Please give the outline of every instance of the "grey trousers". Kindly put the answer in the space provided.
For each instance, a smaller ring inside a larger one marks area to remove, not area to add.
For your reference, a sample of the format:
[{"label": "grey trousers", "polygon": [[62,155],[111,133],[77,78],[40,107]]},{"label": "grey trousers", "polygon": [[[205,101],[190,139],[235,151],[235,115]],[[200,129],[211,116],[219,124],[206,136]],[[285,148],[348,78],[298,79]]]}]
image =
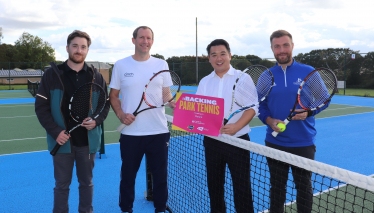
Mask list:
[{"label": "grey trousers", "polygon": [[57,154],[53,157],[54,173],[55,180],[54,197],[54,202],[53,213],[69,213],[68,197],[69,199],[69,187],[71,183],[73,170],[75,161],[76,167],[76,174],[78,179],[79,185],[79,203],[78,212],[83,213],[92,213],[93,211],[92,201],[93,197],[93,185],[92,181],[93,175],[92,171],[94,167],[95,154],[89,154],[89,146],[81,147],[77,147],[73,146],[72,153],[65,153]]}]

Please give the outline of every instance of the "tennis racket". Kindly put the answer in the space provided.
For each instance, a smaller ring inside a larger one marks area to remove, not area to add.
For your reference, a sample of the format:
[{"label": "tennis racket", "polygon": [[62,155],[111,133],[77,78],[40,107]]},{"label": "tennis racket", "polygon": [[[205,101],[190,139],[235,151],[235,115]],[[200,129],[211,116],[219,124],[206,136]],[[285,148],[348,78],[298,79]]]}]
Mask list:
[{"label": "tennis racket", "polygon": [[[273,76],[270,70],[264,66],[260,65],[254,65],[247,68],[243,71],[239,75],[234,84],[233,89],[232,98],[232,102],[229,114],[224,120],[224,125],[236,114],[240,112],[248,109],[260,104],[263,100],[264,101],[270,92],[273,86],[274,81]],[[232,113],[234,102],[241,108]]]},{"label": "tennis racket", "polygon": [[[82,125],[84,119],[88,117],[93,118],[89,121],[96,119],[100,114],[103,110],[106,104],[107,96],[103,88],[99,84],[93,83],[86,83],[78,88],[73,94],[70,100],[69,105],[69,113],[72,119],[79,124],[70,129],[65,131],[65,134],[68,135],[77,128]],[[53,149],[50,153],[54,157],[61,146],[61,145],[57,143]]]},{"label": "tennis racket", "polygon": [[[137,108],[133,114],[135,116],[142,112],[150,109],[162,107],[173,101],[176,96],[176,94],[180,91],[181,83],[179,76],[174,72],[170,70],[162,70],[155,74],[149,81],[145,86],[140,102]],[[117,129],[118,132],[122,132],[120,131],[128,125],[122,123]],[[167,87],[160,87],[160,84],[164,84],[166,82]],[[143,101],[146,103],[145,108],[144,107]],[[140,107],[143,105],[143,108]]]},{"label": "tennis racket", "polygon": [[[337,90],[337,80],[335,74],[331,70],[324,68],[320,68],[313,71],[304,79],[299,88],[297,92],[297,98],[295,102],[294,106],[289,115],[284,121],[286,126],[290,122],[295,115],[300,113],[312,111],[319,109],[328,103],[331,99]],[[297,105],[300,105],[303,111],[299,112],[295,112]],[[278,134],[278,132],[274,131],[273,130],[272,134],[275,138]]]}]

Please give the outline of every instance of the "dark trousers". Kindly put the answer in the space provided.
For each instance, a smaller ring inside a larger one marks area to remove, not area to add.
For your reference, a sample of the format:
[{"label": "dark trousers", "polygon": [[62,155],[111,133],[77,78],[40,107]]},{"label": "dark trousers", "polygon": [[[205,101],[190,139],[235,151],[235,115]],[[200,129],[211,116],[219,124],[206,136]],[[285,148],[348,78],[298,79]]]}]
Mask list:
[{"label": "dark trousers", "polygon": [[79,147],[72,146],[72,153],[59,153],[53,156],[54,172],[55,181],[54,196],[54,204],[53,213],[69,213],[68,197],[69,199],[69,187],[71,183],[74,164],[75,161],[76,167],[76,174],[78,179],[79,185],[79,203],[78,212],[83,213],[92,213],[93,211],[92,201],[93,197],[93,181],[92,183],[93,173],[92,173],[94,166],[95,158],[95,154],[89,154],[89,146]]},{"label": "dark trousers", "polygon": [[[267,157],[268,164],[270,173],[270,182],[271,186],[270,191],[270,213],[284,213],[284,204],[286,200],[286,191],[288,176],[289,168],[291,167],[293,178],[295,185],[297,193],[296,200],[298,213],[310,213],[312,209],[313,199],[313,191],[311,181],[312,172],[305,170],[301,168],[284,163]],[[303,147],[285,147],[273,144],[265,141],[266,146],[294,154],[303,157],[314,160],[316,150],[316,146],[314,145]]]},{"label": "dark trousers", "polygon": [[[245,150],[208,137],[204,137],[205,154],[207,174],[207,180],[210,199],[211,213],[226,213],[226,208],[224,194],[225,175],[226,165],[227,164],[231,174],[233,186],[235,208],[237,213],[248,213],[253,212],[253,207],[250,177],[250,154],[248,150]],[[240,137],[239,138],[250,141],[248,134],[247,134]]]},{"label": "dark trousers", "polygon": [[121,174],[120,189],[119,206],[123,212],[132,212],[133,204],[135,197],[135,180],[144,154],[146,155],[147,161],[153,177],[153,193],[155,212],[164,212],[166,209],[166,204],[168,196],[167,179],[168,144],[170,137],[170,133],[164,133],[155,135],[139,136],[121,135],[120,140],[121,157],[122,161]]}]

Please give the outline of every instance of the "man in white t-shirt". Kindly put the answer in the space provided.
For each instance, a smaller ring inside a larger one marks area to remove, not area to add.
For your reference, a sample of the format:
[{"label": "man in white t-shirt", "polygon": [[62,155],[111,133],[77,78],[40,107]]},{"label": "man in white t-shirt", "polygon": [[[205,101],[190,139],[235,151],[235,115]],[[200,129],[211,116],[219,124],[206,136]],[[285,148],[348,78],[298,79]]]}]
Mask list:
[{"label": "man in white t-shirt", "polygon": [[[111,104],[114,111],[121,122],[127,125],[121,132],[120,145],[122,162],[121,173],[119,205],[123,212],[132,212],[133,205],[135,194],[135,183],[136,175],[141,163],[144,153],[153,176],[154,204],[155,212],[165,212],[168,195],[167,182],[167,171],[168,143],[170,138],[170,134],[167,127],[167,122],[164,108],[157,108],[144,111],[135,117],[133,114],[140,102],[145,85],[154,74],[162,70],[168,70],[168,64],[163,60],[150,56],[149,52],[152,46],[154,39],[153,31],[149,27],[141,26],[134,30],[132,41],[135,46],[135,54],[120,60],[116,62],[113,69],[111,81],[109,87],[111,88],[110,97]],[[167,87],[170,82],[167,78],[162,78],[163,80],[159,82],[161,87]],[[141,109],[145,107],[145,103],[142,104]],[[121,99],[118,97],[121,91]]]},{"label": "man in white t-shirt", "polygon": [[[208,189],[209,190],[211,213],[224,213],[226,210],[224,195],[225,173],[226,163],[230,171],[233,183],[235,210],[239,213],[248,213],[253,212],[253,207],[250,177],[250,155],[249,151],[236,147],[208,137],[204,137],[205,156],[206,162]],[[222,39],[216,39],[207,46],[209,61],[215,70],[200,81],[196,94],[214,97],[224,98],[224,117],[228,117],[231,106],[232,100],[232,89],[235,82],[241,71],[233,68],[230,64],[231,57],[230,48],[228,42]],[[220,129],[220,133],[231,135],[246,140],[250,140],[249,136],[250,128],[248,124],[258,111],[258,106],[240,113],[234,115],[225,126]],[[247,78],[250,83],[250,89],[257,90],[251,78]],[[234,103],[233,108],[233,112],[241,108]],[[248,97],[248,100],[257,100],[257,97]]]}]

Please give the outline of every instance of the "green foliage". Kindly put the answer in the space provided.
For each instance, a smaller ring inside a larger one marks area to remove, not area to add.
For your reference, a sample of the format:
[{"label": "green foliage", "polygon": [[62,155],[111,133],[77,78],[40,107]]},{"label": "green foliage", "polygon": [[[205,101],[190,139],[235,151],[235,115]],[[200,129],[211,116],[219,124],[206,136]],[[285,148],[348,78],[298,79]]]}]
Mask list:
[{"label": "green foliage", "polygon": [[156,58],[160,58],[159,59],[165,60],[164,56],[157,53],[155,54],[150,55],[154,57]]},{"label": "green foliage", "polygon": [[270,68],[274,66],[275,66],[275,62],[267,60],[268,59],[263,59],[265,60],[261,60],[260,59],[259,64],[264,66],[268,68]]},{"label": "green foliage", "polygon": [[[49,62],[56,60],[54,55],[55,51],[48,42],[44,41],[38,36],[34,36],[26,32],[25,31],[15,43],[15,45],[11,45],[5,44],[0,45],[0,62],[22,62],[20,63],[12,63],[10,68],[12,69],[16,67],[23,69],[29,68],[40,69]],[[4,64],[0,64],[1,68],[8,69],[9,65]],[[24,63],[29,62],[31,63]]]},{"label": "green foliage", "polygon": [[55,51],[48,42],[44,41],[39,37],[38,36],[34,36],[26,32],[24,32],[19,39],[15,42],[15,46],[18,51],[18,61],[27,62],[46,62],[55,61],[54,51]]},{"label": "green foliage", "polygon": [[244,59],[235,60],[231,60],[231,64],[235,69],[242,70],[242,71],[248,67],[252,65],[252,63],[245,59],[245,56]]}]

